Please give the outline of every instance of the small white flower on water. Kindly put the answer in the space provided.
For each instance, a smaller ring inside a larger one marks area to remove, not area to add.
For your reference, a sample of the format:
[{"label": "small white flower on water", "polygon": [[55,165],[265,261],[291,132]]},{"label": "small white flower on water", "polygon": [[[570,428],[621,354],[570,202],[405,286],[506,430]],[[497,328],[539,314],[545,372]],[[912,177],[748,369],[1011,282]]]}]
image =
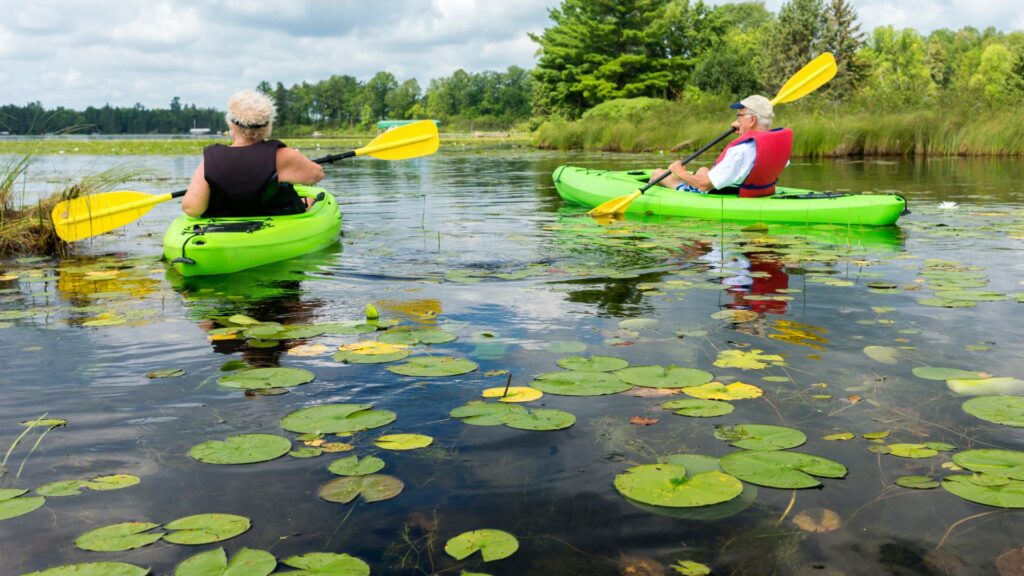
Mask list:
[{"label": "small white flower on water", "polygon": [[951,201],[945,201],[940,203],[938,207],[941,209],[950,210],[957,209],[959,206],[957,202]]}]

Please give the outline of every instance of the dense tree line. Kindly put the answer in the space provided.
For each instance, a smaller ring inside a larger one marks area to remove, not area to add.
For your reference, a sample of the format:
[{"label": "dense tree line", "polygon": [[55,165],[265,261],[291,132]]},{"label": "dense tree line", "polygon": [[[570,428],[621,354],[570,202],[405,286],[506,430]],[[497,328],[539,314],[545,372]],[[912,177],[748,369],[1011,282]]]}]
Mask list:
[{"label": "dense tree line", "polygon": [[[849,0],[788,0],[775,15],[757,1],[709,6],[701,0],[564,0],[549,12],[551,26],[531,37],[539,46],[536,66],[532,71],[513,66],[504,71],[467,72],[461,69],[422,88],[414,78],[400,81],[388,72],[379,72],[365,83],[349,75],[335,75],[318,82],[291,85],[265,81],[256,86],[276,100],[279,134],[370,129],[380,119],[437,118],[450,130],[502,129],[555,116],[573,119],[604,101],[635,97],[696,101],[706,94],[738,96],[756,92],[772,95],[793,72],[826,50],[836,54],[839,75],[820,92],[823,101],[852,102],[873,110],[900,110],[923,106],[956,107],[967,111],[1011,105],[1024,98],[1024,32],[1003,33],[991,28],[981,31],[968,27],[955,31],[943,29],[924,35],[914,30],[882,26],[865,35]],[[16,133],[42,133],[73,129],[106,133],[182,133],[195,126],[219,129],[223,124],[221,111],[184,106],[175,98],[168,109],[91,107],[82,112],[64,109],[46,110],[37,102],[24,106],[0,106],[0,129]]]}]

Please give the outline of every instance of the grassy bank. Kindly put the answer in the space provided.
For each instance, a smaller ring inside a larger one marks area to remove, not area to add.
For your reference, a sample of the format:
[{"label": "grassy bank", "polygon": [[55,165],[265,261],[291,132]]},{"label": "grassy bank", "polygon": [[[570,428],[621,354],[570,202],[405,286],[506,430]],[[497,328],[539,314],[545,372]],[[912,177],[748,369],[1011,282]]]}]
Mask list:
[{"label": "grassy bank", "polygon": [[[788,105],[778,107],[775,125],[792,127],[795,132],[794,155],[802,157],[887,156],[1024,156],[1024,126],[1016,120],[1016,111],[943,113],[927,110],[884,112],[824,110]],[[693,151],[721,134],[733,119],[728,109],[709,112],[706,106],[694,107],[676,103],[666,103],[654,109],[613,119],[605,115],[586,116],[577,122],[549,121],[538,128],[534,135],[534,144],[542,148],[640,152],[669,150],[683,154]]]}]

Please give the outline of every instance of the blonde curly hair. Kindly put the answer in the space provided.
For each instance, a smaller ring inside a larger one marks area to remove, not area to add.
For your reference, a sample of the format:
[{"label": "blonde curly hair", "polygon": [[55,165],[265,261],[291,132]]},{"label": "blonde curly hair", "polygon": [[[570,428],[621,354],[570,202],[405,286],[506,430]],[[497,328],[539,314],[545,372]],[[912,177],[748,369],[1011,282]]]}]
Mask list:
[{"label": "blonde curly hair", "polygon": [[266,94],[252,90],[243,90],[233,95],[228,101],[228,109],[225,118],[229,128],[234,127],[248,140],[257,141],[266,139],[270,136],[275,112],[274,103]]}]

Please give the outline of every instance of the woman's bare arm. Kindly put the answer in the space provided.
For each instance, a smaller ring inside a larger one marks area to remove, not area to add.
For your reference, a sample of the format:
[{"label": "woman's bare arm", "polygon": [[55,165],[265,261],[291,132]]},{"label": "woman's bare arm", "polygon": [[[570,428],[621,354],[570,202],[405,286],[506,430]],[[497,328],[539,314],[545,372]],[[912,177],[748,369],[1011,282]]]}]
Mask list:
[{"label": "woman's bare arm", "polygon": [[192,217],[199,217],[206,211],[209,205],[210,195],[210,188],[205,178],[204,162],[202,160],[194,173],[185,195],[182,199],[182,210],[188,215]]},{"label": "woman's bare arm", "polygon": [[295,149],[287,148],[278,148],[276,157],[278,180],[295,184],[305,184],[310,185],[318,183],[325,176],[322,167],[309,159]]}]

